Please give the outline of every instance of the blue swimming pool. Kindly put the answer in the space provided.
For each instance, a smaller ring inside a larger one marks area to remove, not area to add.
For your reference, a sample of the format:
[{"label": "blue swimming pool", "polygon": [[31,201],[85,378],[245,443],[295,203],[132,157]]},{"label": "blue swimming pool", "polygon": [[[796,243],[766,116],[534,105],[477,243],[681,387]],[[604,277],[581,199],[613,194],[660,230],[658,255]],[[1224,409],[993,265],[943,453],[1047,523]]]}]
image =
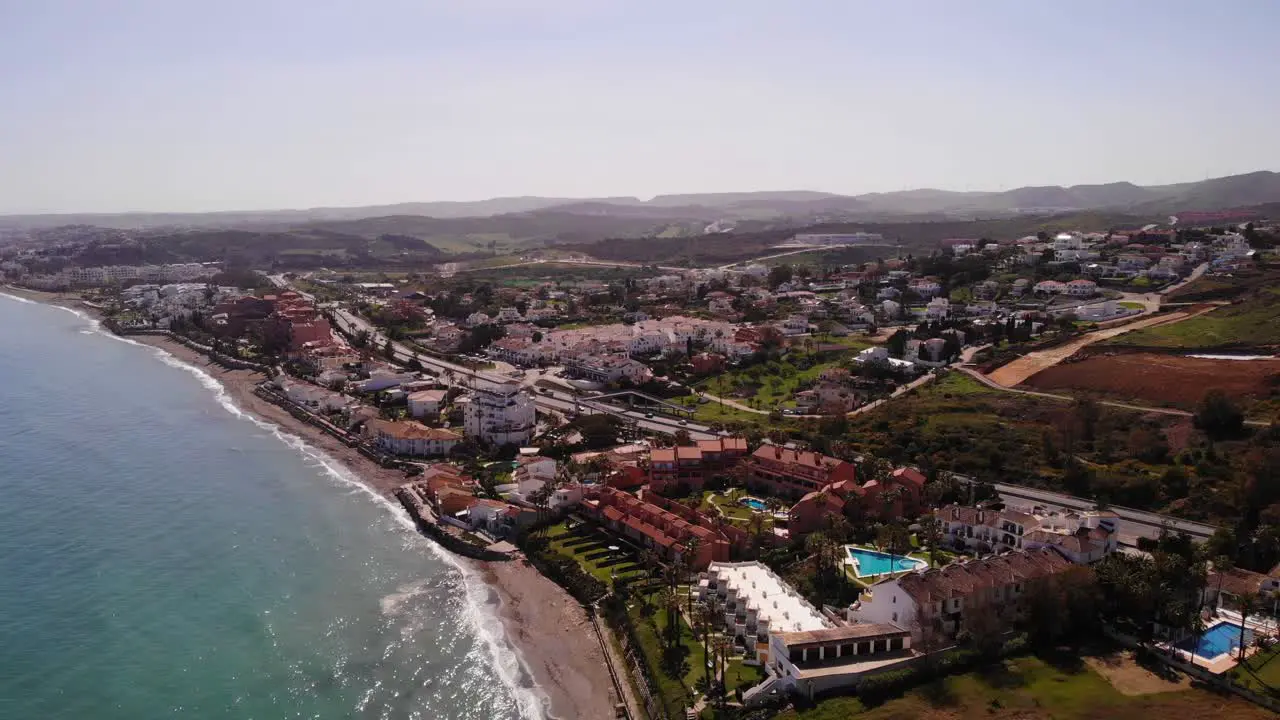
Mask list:
[{"label": "blue swimming pool", "polygon": [[740,503],[753,510],[764,512],[767,508],[766,504],[761,500],[751,497],[747,497],[740,499]]},{"label": "blue swimming pool", "polygon": [[858,577],[865,577],[895,572],[911,571],[927,567],[927,563],[920,560],[899,555],[895,556],[877,551],[859,548],[851,546],[846,546],[846,550],[855,564],[855,571]]},{"label": "blue swimming pool", "polygon": [[[1194,637],[1187,638],[1176,644],[1178,648],[1191,653],[1194,647],[1194,654],[1206,659],[1211,659],[1225,653],[1234,653],[1240,648],[1240,627],[1229,623],[1220,623],[1207,629],[1204,634],[1200,636],[1198,645]],[[1246,645],[1253,642],[1253,630],[1245,629],[1245,636]]]}]

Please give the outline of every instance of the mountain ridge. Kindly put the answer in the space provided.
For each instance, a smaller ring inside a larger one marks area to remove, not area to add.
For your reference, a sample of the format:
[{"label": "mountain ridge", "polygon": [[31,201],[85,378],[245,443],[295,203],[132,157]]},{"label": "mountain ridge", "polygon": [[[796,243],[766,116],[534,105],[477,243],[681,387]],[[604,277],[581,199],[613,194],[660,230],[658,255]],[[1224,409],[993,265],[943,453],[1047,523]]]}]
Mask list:
[{"label": "mountain ridge", "polygon": [[549,213],[638,219],[648,218],[658,222],[789,219],[799,222],[930,214],[975,218],[1061,211],[1122,210],[1143,214],[1225,209],[1280,201],[1280,173],[1263,170],[1192,182],[1145,186],[1126,181],[1099,184],[1027,186],[1001,191],[956,191],[931,188],[848,195],[809,190],[762,191],[658,195],[648,200],[630,196],[575,198],[540,196],[512,196],[473,201],[408,202],[383,205],[201,213],[93,213],[0,215],[0,229],[33,229],[72,225],[91,225],[108,228],[199,227],[269,229],[361,221],[374,218],[409,217],[449,220],[538,216]]}]

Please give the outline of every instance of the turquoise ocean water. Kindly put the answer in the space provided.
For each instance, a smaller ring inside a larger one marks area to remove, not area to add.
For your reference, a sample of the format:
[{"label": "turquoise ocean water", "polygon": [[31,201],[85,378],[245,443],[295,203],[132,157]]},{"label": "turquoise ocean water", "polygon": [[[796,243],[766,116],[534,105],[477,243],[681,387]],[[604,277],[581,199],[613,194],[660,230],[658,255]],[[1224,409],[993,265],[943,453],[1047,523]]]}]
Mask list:
[{"label": "turquoise ocean water", "polygon": [[154,349],[109,336],[88,319],[69,311],[0,296],[0,718],[127,720],[158,718],[343,718],[502,719],[543,717],[544,698],[529,681],[490,607],[491,597],[473,575],[413,530],[400,510],[361,487],[341,466],[278,429],[240,413],[210,377]]}]

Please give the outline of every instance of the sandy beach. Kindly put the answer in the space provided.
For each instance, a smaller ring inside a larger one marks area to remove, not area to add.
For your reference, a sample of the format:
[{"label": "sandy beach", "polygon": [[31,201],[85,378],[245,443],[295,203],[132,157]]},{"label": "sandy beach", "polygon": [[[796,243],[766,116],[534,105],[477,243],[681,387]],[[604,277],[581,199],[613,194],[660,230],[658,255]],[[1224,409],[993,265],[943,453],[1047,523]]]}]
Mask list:
[{"label": "sandy beach", "polygon": [[[597,638],[583,608],[565,591],[521,559],[505,562],[485,563],[459,557],[459,563],[472,572],[478,572],[499,597],[499,613],[510,641],[518,648],[531,675],[550,700],[552,713],[560,720],[613,717],[616,694]],[[330,436],[292,417],[287,411],[254,395],[253,387],[264,378],[262,374],[246,370],[227,370],[211,362],[202,354],[162,336],[130,336],[131,340],[158,348],[214,377],[238,407],[303,439],[342,464],[376,491],[387,495],[406,480],[401,471],[381,467]],[[0,292],[96,314],[77,297],[2,286]]]}]

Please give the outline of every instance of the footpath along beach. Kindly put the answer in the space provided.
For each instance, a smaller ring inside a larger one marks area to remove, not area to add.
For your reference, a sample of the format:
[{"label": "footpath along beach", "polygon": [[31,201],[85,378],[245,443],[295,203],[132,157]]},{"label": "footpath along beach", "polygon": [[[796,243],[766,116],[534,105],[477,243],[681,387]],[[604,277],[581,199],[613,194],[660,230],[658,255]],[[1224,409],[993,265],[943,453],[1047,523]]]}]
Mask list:
[{"label": "footpath along beach", "polygon": [[[547,695],[551,714],[560,720],[613,717],[616,697],[600,644],[584,609],[568,593],[519,557],[507,562],[481,562],[458,556],[451,556],[464,572],[482,581],[489,596],[481,600],[501,618],[507,636],[520,653],[522,662],[541,691]],[[204,372],[218,382],[236,408],[277,426],[344,466],[375,492],[390,498],[393,490],[406,481],[402,471],[381,467],[329,435],[293,417],[288,412],[254,394],[254,388],[265,376],[250,370],[228,370],[213,363],[203,354],[162,336],[131,336],[129,340],[160,349],[178,360]],[[75,297],[2,286],[0,292],[97,316],[96,312]],[[392,499],[392,506],[398,509],[399,503]]]}]

